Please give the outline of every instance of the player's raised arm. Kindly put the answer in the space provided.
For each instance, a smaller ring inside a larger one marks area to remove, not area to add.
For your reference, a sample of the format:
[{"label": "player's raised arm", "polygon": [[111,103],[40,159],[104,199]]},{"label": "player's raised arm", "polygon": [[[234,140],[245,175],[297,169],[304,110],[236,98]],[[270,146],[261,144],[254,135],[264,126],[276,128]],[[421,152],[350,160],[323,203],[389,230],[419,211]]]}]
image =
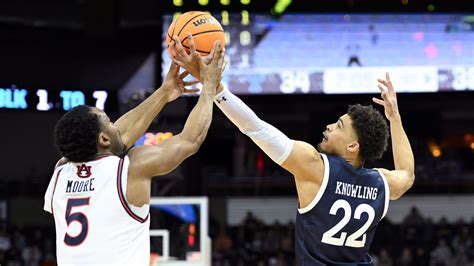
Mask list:
[{"label": "player's raised arm", "polygon": [[183,79],[189,74],[186,71],[180,74],[179,71],[180,67],[173,63],[170,67],[169,71],[161,87],[136,107],[131,110],[118,119],[114,124],[120,131],[122,140],[126,147],[131,147],[141,135],[143,135],[150,125],[153,120],[159,113],[166,103],[173,101],[181,95],[187,93],[193,93],[198,90],[193,89],[188,91],[185,87],[193,84],[197,82],[184,82]]},{"label": "player's raised arm", "polygon": [[[273,126],[262,120],[239,98],[221,85],[215,98],[215,103],[228,118],[238,127],[240,131],[248,136],[274,161],[293,174],[296,179],[317,181],[319,175],[315,175],[318,171],[318,167],[323,165],[320,155],[312,145],[302,141],[295,141],[289,138],[279,130]],[[321,167],[321,174],[323,168]]]},{"label": "player's raised arm", "polygon": [[[204,64],[200,56],[196,55],[198,62],[199,62],[203,85],[200,97],[196,105],[191,112],[181,133],[162,142],[154,146],[143,146],[132,149],[129,154],[132,162],[130,166],[129,175],[147,178],[167,174],[173,170],[185,159],[198,151],[206,136],[212,119],[213,104],[213,100],[224,69],[224,54],[222,50],[219,46],[215,56],[208,66]],[[218,42],[214,45],[220,45]]]},{"label": "player's raised arm", "polygon": [[384,106],[386,116],[390,123],[391,138],[395,170],[391,171],[384,169],[380,169],[386,177],[390,187],[390,199],[399,199],[406,191],[412,187],[415,178],[414,171],[414,156],[407,136],[403,128],[401,117],[398,108],[397,97],[388,73],[386,73],[386,80],[378,79],[382,99],[373,98],[373,101],[378,104]]},{"label": "player's raised arm", "polygon": [[[301,204],[305,204],[308,200],[301,197],[307,194],[303,192],[305,188],[309,188],[308,183],[320,184],[322,180],[324,167],[321,157],[315,148],[311,145],[305,142],[292,140],[275,127],[262,120],[242,101],[228,90],[221,84],[218,88],[215,103],[221,110],[239,129],[242,132],[248,136],[274,161],[290,172],[295,176],[296,184]],[[186,53],[178,38],[175,38],[176,45],[173,49],[173,61],[187,70],[194,76],[199,79],[202,77],[198,73],[199,67],[194,61],[191,56]],[[191,52],[195,50],[192,36],[188,35]],[[209,55],[206,60],[212,59],[213,53]]]}]

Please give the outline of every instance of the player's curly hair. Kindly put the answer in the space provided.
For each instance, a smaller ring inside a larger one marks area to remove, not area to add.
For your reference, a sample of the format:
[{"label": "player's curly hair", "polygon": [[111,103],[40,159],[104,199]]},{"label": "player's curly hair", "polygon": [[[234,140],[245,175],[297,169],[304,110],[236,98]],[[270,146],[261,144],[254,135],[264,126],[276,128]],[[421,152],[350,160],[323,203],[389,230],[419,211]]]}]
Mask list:
[{"label": "player's curly hair", "polygon": [[387,122],[381,113],[370,105],[364,106],[360,104],[350,105],[347,112],[352,120],[352,125],[358,135],[358,139],[360,146],[360,157],[364,160],[369,159],[369,160],[381,158],[383,154],[387,149],[389,134]]},{"label": "player's curly hair", "polygon": [[74,108],[65,114],[57,123],[54,130],[54,143],[61,156],[63,156],[71,162],[83,162],[93,160],[97,152],[97,140],[101,127],[98,116],[91,111],[91,107],[84,105],[74,107]]}]

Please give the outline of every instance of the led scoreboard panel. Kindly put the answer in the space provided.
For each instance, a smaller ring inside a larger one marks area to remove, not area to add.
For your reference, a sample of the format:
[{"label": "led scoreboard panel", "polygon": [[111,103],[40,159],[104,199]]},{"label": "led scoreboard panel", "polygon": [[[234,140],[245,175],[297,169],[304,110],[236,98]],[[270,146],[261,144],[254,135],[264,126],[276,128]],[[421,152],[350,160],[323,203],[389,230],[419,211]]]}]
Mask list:
[{"label": "led scoreboard panel", "polygon": [[61,90],[53,89],[33,89],[17,88],[15,85],[10,87],[0,87],[0,110],[4,109],[15,110],[25,110],[45,112],[50,111],[67,111],[78,105],[89,105],[105,111],[116,111],[116,105],[115,92],[104,90],[85,90],[65,89]]},{"label": "led scoreboard panel", "polygon": [[[252,12],[241,3],[240,10],[234,8],[230,11],[213,8],[211,14],[218,19],[224,28],[226,36],[226,52],[228,64],[222,82],[234,92],[240,94],[266,94],[321,93],[327,94],[356,93],[379,93],[375,79],[383,77],[386,71],[390,71],[395,85],[401,92],[425,92],[474,90],[474,14],[355,14],[283,14],[277,17],[268,12]],[[168,27],[179,12],[163,15],[163,31],[162,76],[166,75],[170,60],[164,40]],[[193,10],[207,10],[205,6],[193,6]]]},{"label": "led scoreboard panel", "polygon": [[[173,0],[168,6],[168,10],[166,10],[163,22],[163,35],[164,37],[170,24],[175,18],[184,12],[194,10],[219,10],[210,12],[215,18],[219,20],[225,31],[227,60],[228,64],[245,68],[250,66],[252,62],[255,38],[252,21],[254,20],[253,15],[257,7],[264,8],[266,5],[257,5],[251,0],[198,0],[194,1],[178,0]],[[271,7],[271,1],[268,1],[266,6]],[[167,53],[163,53],[163,57],[168,57]],[[170,58],[164,58],[165,61]]]}]

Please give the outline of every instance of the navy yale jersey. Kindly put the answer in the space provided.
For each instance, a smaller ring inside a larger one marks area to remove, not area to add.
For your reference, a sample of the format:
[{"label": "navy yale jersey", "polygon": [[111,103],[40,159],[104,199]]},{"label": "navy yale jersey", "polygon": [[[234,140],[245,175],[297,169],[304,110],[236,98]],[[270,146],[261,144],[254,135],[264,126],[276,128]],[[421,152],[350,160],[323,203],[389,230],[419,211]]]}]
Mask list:
[{"label": "navy yale jersey", "polygon": [[373,261],[368,253],[378,222],[384,217],[387,211],[390,193],[386,179],[378,170],[365,168],[355,169],[346,161],[342,158],[329,155],[321,154],[324,162],[324,176],[318,193],[307,207],[298,209],[296,220],[296,239],[295,243],[296,265],[301,266],[326,265],[373,265]]}]

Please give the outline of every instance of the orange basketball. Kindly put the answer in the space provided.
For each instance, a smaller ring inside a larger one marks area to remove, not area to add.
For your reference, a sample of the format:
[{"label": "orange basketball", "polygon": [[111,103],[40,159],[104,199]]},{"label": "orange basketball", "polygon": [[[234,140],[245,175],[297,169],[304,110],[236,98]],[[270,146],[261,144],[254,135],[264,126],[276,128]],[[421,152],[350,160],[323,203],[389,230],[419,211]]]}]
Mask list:
[{"label": "orange basketball", "polygon": [[209,55],[215,41],[220,40],[221,42],[221,46],[223,49],[225,42],[225,37],[223,28],[217,20],[212,16],[204,12],[196,11],[191,11],[182,14],[175,19],[168,29],[166,40],[168,51],[171,55],[171,47],[175,45],[175,41],[173,40],[173,36],[177,35],[181,42],[187,53],[190,53],[189,46],[189,40],[187,36],[188,32],[192,34],[196,50],[198,52],[203,56]]}]

